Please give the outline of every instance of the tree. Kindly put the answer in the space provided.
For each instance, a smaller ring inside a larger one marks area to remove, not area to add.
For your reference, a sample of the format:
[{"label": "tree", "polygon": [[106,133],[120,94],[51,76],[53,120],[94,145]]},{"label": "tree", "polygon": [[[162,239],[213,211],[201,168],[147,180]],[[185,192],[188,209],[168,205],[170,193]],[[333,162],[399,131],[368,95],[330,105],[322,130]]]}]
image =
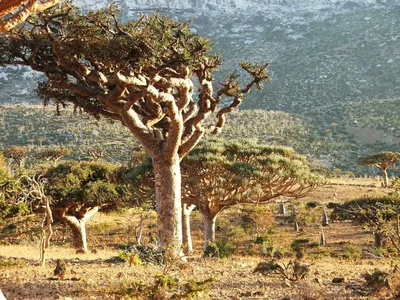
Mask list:
[{"label": "tree", "polygon": [[45,1],[33,0],[5,0],[0,3],[0,33],[10,30],[19,24],[25,21],[28,17],[36,12],[42,11],[58,3],[60,0],[49,0]]},{"label": "tree", "polygon": [[11,146],[13,147],[6,148],[3,152],[4,157],[11,159],[17,166],[20,169],[24,168],[24,164],[26,159],[27,158],[29,149],[27,147],[23,146]]},{"label": "tree", "polygon": [[57,147],[50,147],[39,152],[34,156],[39,159],[43,159],[47,161],[53,161],[53,165],[56,166],[59,160],[60,159],[66,155],[72,154],[71,153],[72,151],[68,149],[65,149]]},{"label": "tree", "polygon": [[109,164],[89,162],[67,162],[51,168],[43,175],[47,180],[45,192],[48,197],[51,197],[51,208],[54,217],[58,218],[67,224],[71,229],[73,236],[73,244],[76,249],[83,252],[88,252],[86,237],[86,222],[96,213],[102,209],[112,209],[123,202],[125,195],[125,190],[123,186],[118,184],[114,175],[115,167]]},{"label": "tree", "polygon": [[358,164],[362,166],[369,166],[367,167],[373,166],[378,168],[382,174],[384,182],[383,181],[383,185],[386,189],[389,186],[387,170],[390,167],[395,167],[395,164],[400,161],[400,153],[396,152],[380,152],[380,153],[363,156],[358,158]]},{"label": "tree", "polygon": [[185,203],[198,206],[203,216],[205,246],[211,241],[215,241],[215,230],[217,214],[227,207],[241,203],[268,203],[280,197],[299,198],[316,188],[322,181],[322,177],[312,172],[305,158],[290,148],[269,145],[251,141],[226,141],[214,139],[201,144],[182,160],[181,165],[184,176],[183,185],[183,199]]},{"label": "tree", "polygon": [[[70,103],[96,117],[101,116],[118,121],[128,128],[152,158],[155,176],[155,190],[157,207],[159,244],[175,257],[181,253],[182,237],[181,210],[181,186],[180,161],[199,141],[206,134],[218,134],[225,123],[226,114],[232,111],[241,104],[243,96],[249,93],[253,87],[262,88],[262,82],[268,79],[266,72],[268,64],[262,65],[241,62],[241,67],[250,77],[247,85],[241,87],[238,72],[227,75],[217,90],[213,84],[213,74],[222,63],[220,56],[210,52],[211,44],[209,40],[191,32],[189,22],[179,23],[156,14],[149,16],[143,15],[136,21],[123,24],[117,20],[118,11],[112,6],[105,10],[82,14],[69,3],[44,11],[34,23],[27,24],[22,30],[12,32],[0,40],[0,65],[25,65],[46,75],[47,80],[39,85],[38,91],[46,105],[51,100],[59,107]],[[215,124],[203,122],[211,116],[216,116]],[[198,81],[198,92],[194,92],[194,83]]]}]

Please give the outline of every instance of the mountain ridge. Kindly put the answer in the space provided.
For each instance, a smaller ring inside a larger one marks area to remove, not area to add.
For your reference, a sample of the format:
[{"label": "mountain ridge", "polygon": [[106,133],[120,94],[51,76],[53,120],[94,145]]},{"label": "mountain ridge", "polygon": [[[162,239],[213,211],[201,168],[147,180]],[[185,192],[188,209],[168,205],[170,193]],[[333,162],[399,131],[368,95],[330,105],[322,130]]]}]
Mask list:
[{"label": "mountain ridge", "polygon": [[[311,11],[314,11],[334,6],[338,7],[342,6],[373,5],[378,5],[395,3],[395,0],[355,0],[351,1],[341,0],[255,0],[228,0],[224,1],[218,0],[205,0],[201,1],[191,0],[131,0],[129,1],[123,0],[114,1],[129,10],[156,10],[161,8],[166,9],[191,10],[202,12],[206,11],[219,13],[224,12],[229,13],[233,13],[238,10],[251,12],[266,11],[280,8],[285,9],[293,9],[293,8]],[[106,6],[112,2],[109,0],[74,0],[73,2],[78,6],[84,9],[98,9]]]}]

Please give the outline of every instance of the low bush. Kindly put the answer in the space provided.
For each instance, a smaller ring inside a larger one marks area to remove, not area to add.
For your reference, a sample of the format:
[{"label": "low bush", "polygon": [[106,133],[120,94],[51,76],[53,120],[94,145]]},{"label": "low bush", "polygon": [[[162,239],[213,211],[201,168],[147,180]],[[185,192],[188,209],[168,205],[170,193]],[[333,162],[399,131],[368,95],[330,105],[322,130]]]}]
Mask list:
[{"label": "low bush", "polygon": [[310,264],[301,263],[297,261],[290,261],[286,264],[282,262],[278,262],[272,259],[271,261],[259,263],[253,272],[254,273],[260,273],[266,276],[272,276],[277,277],[283,280],[298,281],[303,279],[309,274],[311,266]]},{"label": "low bush", "polygon": [[190,280],[186,282],[181,283],[178,279],[166,274],[155,275],[154,282],[150,284],[134,281],[129,281],[122,284],[115,288],[106,289],[104,292],[108,297],[116,297],[119,299],[136,299],[151,300],[155,299],[159,300],[176,299],[197,299],[201,293],[207,293],[210,284],[214,282],[214,278],[209,278],[205,280],[201,281]]},{"label": "low bush", "polygon": [[232,248],[230,244],[226,241],[217,241],[213,242],[208,242],[208,244],[204,251],[204,257],[217,258],[223,258],[231,256],[232,252]]}]

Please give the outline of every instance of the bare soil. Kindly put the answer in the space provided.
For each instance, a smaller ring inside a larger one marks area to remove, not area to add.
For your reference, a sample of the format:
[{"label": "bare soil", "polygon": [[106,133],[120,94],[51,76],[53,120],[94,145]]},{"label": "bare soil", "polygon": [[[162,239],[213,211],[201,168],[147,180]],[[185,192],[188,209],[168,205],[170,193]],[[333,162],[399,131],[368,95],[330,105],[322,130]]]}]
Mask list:
[{"label": "bare soil", "polygon": [[[213,278],[214,282],[210,285],[209,290],[196,295],[196,299],[396,299],[388,291],[375,296],[363,296],[365,280],[360,275],[366,272],[372,272],[377,268],[389,271],[392,263],[398,263],[397,254],[388,254],[380,255],[373,250],[373,234],[366,228],[361,228],[349,222],[338,222],[324,228],[328,245],[307,248],[307,252],[300,262],[311,265],[311,271],[305,279],[294,282],[253,272],[257,265],[270,259],[260,255],[258,246],[251,243],[242,236],[232,257],[222,259],[202,258],[201,218],[194,213],[193,220],[193,232],[195,251],[185,264],[174,262],[165,267],[150,264],[134,265],[108,260],[122,253],[116,245],[134,241],[130,229],[133,221],[125,216],[97,214],[90,222],[88,230],[89,245],[96,253],[76,254],[70,244],[68,232],[62,227],[57,227],[53,243],[47,253],[48,260],[44,268],[38,265],[39,251],[36,241],[25,236],[16,244],[16,238],[0,240],[0,288],[7,300],[18,299],[129,299],[125,296],[116,294],[134,282],[152,283],[156,275],[164,272],[174,277],[177,282],[182,284],[191,279],[198,281]],[[275,224],[274,229],[264,233],[272,240],[271,245],[285,254],[281,261],[285,264],[295,259],[295,253],[290,250],[290,244],[297,239],[308,239],[310,244],[319,242],[320,231],[319,227],[321,206],[312,211],[301,207],[310,201],[316,201],[323,205],[333,202],[342,202],[368,195],[383,195],[393,191],[379,187],[381,182],[362,179],[334,180],[310,194],[307,198],[297,201],[298,211],[308,223],[300,226],[300,232],[293,232],[292,226],[285,217],[274,214]],[[226,238],[229,232],[224,229],[228,224],[232,230],[244,209],[240,207],[233,207],[220,214],[219,221],[221,228],[217,233],[218,239]],[[64,279],[54,280],[53,272],[58,258],[67,262],[67,271]],[[332,283],[333,278],[344,278],[341,283]],[[151,233],[145,232],[144,243]]]}]

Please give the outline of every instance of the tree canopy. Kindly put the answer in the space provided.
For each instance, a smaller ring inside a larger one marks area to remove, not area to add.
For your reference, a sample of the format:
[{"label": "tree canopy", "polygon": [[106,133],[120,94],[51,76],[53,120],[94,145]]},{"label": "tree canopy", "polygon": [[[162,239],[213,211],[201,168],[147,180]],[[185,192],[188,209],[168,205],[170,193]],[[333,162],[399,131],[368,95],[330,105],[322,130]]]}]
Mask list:
[{"label": "tree canopy", "polygon": [[[241,65],[253,79],[244,89],[240,89],[237,73],[232,74],[222,83],[222,87],[214,94],[212,73],[221,65],[220,55],[210,54],[211,42],[207,39],[190,31],[190,22],[180,23],[158,15],[143,16],[137,20],[122,24],[118,21],[118,11],[111,5],[109,9],[81,14],[75,7],[65,3],[61,8],[56,7],[43,12],[34,23],[25,25],[25,30],[12,31],[7,38],[3,37],[0,41],[0,64],[26,65],[37,71],[45,73],[48,79],[37,89],[47,103],[51,100],[60,105],[71,103],[96,116],[103,116],[120,121],[129,128],[142,143],[151,155],[156,151],[151,145],[166,139],[171,139],[164,150],[175,151],[176,144],[172,142],[185,126],[185,131],[178,146],[180,157],[187,153],[207,129],[202,123],[205,118],[216,111],[224,96],[234,98],[231,105],[218,110],[218,121],[209,131],[219,131],[224,124],[225,114],[240,104],[243,94],[255,85],[261,88],[261,82],[267,79],[265,71],[266,65],[253,65],[243,62]],[[194,87],[191,79],[192,75],[196,77],[201,85],[197,105],[194,98]],[[176,111],[182,112],[183,121],[177,119]],[[176,127],[180,128],[176,133]]]},{"label": "tree canopy", "polygon": [[[221,57],[211,52],[212,46],[210,40],[192,32],[189,22],[180,23],[158,14],[142,15],[137,20],[121,23],[118,18],[119,11],[112,4],[106,9],[83,13],[67,2],[44,11],[31,19],[20,28],[0,37],[0,65],[24,65],[44,74],[46,78],[37,89],[46,104],[54,102],[58,109],[70,104],[96,117],[104,117],[121,122],[142,145],[153,161],[155,177],[155,190],[157,206],[159,242],[162,247],[169,248],[176,254],[181,253],[182,234],[180,221],[181,213],[181,180],[179,162],[199,141],[206,134],[218,134],[225,123],[226,114],[238,107],[253,87],[262,88],[262,83],[269,79],[266,71],[268,64],[239,63],[243,74],[247,74],[246,83],[242,82],[238,72],[231,73],[215,87],[213,74],[222,63]],[[211,116],[215,117],[205,123]]]},{"label": "tree canopy", "polygon": [[322,183],[323,177],[313,172],[304,156],[298,154],[291,148],[279,146],[272,146],[254,141],[226,141],[218,139],[211,139],[201,143],[182,160],[183,188],[182,198],[185,203],[192,204],[199,207],[204,219],[205,241],[215,240],[215,220],[218,213],[227,207],[241,203],[251,203],[258,204],[270,202],[280,197],[297,198],[303,197]]},{"label": "tree canopy", "polygon": [[388,187],[388,178],[387,169],[390,167],[394,167],[396,163],[400,161],[400,153],[396,152],[379,152],[381,153],[372,154],[364,156],[358,158],[358,164],[364,166],[369,166],[367,167],[373,166],[377,167],[381,172],[383,176],[384,182],[384,187]]},{"label": "tree canopy", "polygon": [[322,181],[322,176],[312,171],[305,157],[297,153],[291,148],[279,146],[272,146],[254,141],[226,141],[218,139],[211,139],[201,144],[182,160],[182,171],[185,176],[184,182],[185,202],[196,204],[215,202],[217,203],[206,205],[222,207],[233,205],[237,203],[264,203],[281,196],[299,198],[316,188]]},{"label": "tree canopy", "polygon": [[72,153],[73,152],[69,149],[65,149],[57,147],[49,147],[42,150],[35,154],[36,159],[43,159],[47,161],[48,161],[52,160],[54,165],[55,167],[60,159],[66,155],[68,155]]},{"label": "tree canopy", "polygon": [[[214,138],[202,140],[181,162],[182,178],[182,202],[199,207],[204,219],[206,241],[214,239],[215,219],[218,213],[227,207],[241,203],[249,203],[260,204],[270,202],[280,197],[297,198],[303,197],[323,182],[323,176],[313,171],[305,157],[297,153],[291,148],[279,146],[272,146],[250,140],[236,140],[230,141]],[[152,177],[150,160],[145,161],[126,174],[136,178],[136,187],[146,191],[146,200],[149,194],[149,177]]]},{"label": "tree canopy", "polygon": [[127,200],[128,194],[124,186],[118,182],[118,178],[116,175],[116,167],[112,164],[88,162],[66,162],[51,168],[43,175],[47,182],[45,189],[45,193],[51,200],[50,206],[54,216],[65,222],[71,228],[73,235],[73,243],[76,248],[84,252],[87,251],[86,233],[85,224],[88,219],[100,210],[109,210],[118,206]]},{"label": "tree canopy", "polygon": [[8,148],[4,149],[3,153],[4,157],[11,159],[15,164],[16,164],[17,168],[23,168],[24,166],[25,159],[27,158],[29,149],[27,147],[23,146],[13,146]]},{"label": "tree canopy", "polygon": [[97,206],[114,206],[120,201],[124,200],[125,188],[117,183],[114,173],[117,168],[113,165],[105,163],[83,162],[66,162],[51,168],[43,175],[47,182],[45,192],[52,200],[52,207],[78,208],[82,206],[87,208]]}]

